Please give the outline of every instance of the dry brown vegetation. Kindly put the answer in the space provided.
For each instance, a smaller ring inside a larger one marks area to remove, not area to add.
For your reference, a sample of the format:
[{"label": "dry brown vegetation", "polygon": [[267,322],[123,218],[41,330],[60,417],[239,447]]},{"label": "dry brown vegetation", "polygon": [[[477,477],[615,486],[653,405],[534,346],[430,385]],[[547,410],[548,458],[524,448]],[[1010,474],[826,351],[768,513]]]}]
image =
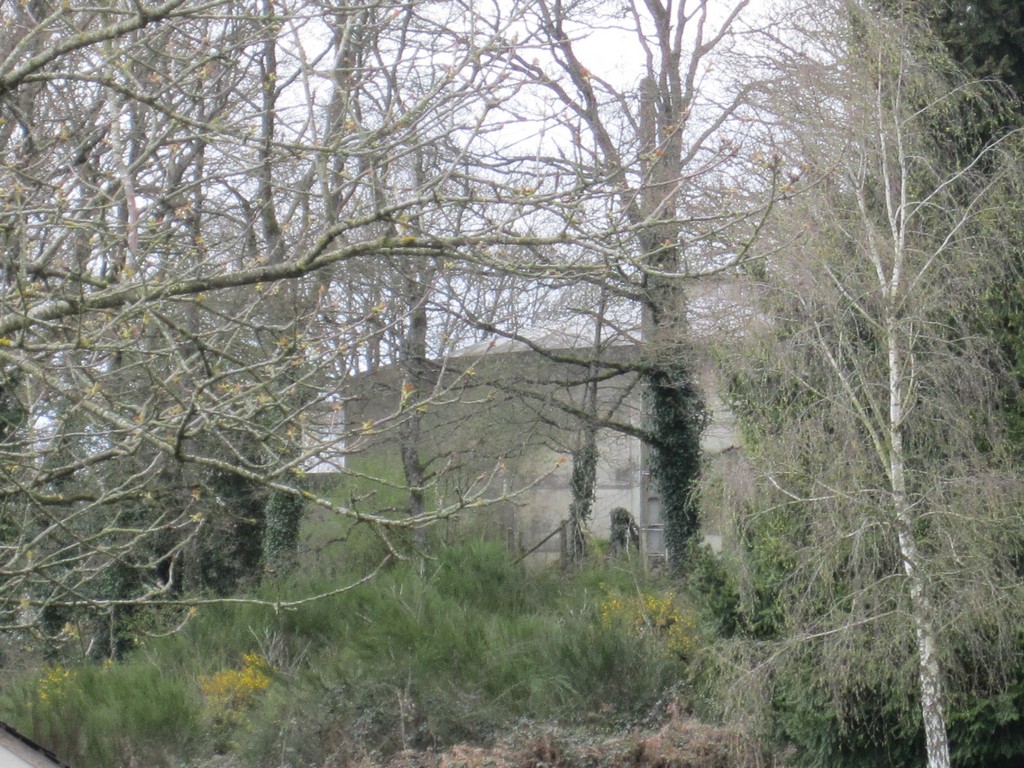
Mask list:
[{"label": "dry brown vegetation", "polygon": [[751,738],[737,729],[709,725],[690,717],[673,712],[659,729],[605,737],[588,737],[554,728],[541,733],[522,734],[488,747],[459,744],[440,752],[405,751],[382,764],[370,761],[354,763],[340,762],[330,768],[422,768],[751,768],[772,764],[761,747]]}]

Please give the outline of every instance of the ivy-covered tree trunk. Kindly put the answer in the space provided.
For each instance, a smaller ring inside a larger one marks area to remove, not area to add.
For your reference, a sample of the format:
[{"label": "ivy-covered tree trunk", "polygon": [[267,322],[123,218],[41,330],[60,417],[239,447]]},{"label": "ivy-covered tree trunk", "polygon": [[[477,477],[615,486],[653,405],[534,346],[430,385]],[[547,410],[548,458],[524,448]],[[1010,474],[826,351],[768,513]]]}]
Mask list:
[{"label": "ivy-covered tree trunk", "polygon": [[[404,373],[401,395],[401,406],[405,413],[399,429],[401,458],[409,496],[409,516],[414,520],[425,516],[427,475],[422,454],[421,437],[424,402],[429,396],[430,384],[428,374],[428,317],[426,304],[431,280],[430,267],[410,264],[408,268],[413,273],[406,277],[405,296],[407,306],[408,322],[401,345],[401,367]],[[413,524],[413,545],[421,550],[427,543],[425,526]]]},{"label": "ivy-covered tree trunk", "polygon": [[275,491],[268,500],[265,511],[265,526],[263,536],[263,552],[264,570],[270,573],[285,573],[293,569],[296,564],[300,526],[304,507],[303,500],[297,496],[279,491]]},{"label": "ivy-covered tree trunk", "polygon": [[707,414],[702,395],[687,367],[681,363],[667,366],[648,375],[650,450],[650,470],[652,479],[661,497],[667,558],[671,569],[681,569],[687,546],[699,532],[699,510],[696,495],[701,473],[701,453],[700,438],[706,423]]},{"label": "ivy-covered tree trunk", "polygon": [[[214,470],[200,476],[193,500],[197,514],[203,514],[208,518],[190,545],[185,556],[185,573],[177,577],[185,591],[207,590],[219,595],[228,595],[245,583],[258,581],[262,572],[263,542],[267,494],[259,485],[238,475],[221,470]],[[259,447],[251,446],[248,459],[259,460]]]},{"label": "ivy-covered tree trunk", "polygon": [[579,442],[572,455],[571,494],[567,536],[568,561],[575,564],[584,561],[587,553],[586,540],[584,532],[592,517],[597,485],[597,465],[599,454],[597,439],[598,407],[598,361],[602,352],[605,315],[607,308],[607,292],[602,289],[594,318],[594,329],[592,353],[584,394],[584,422],[579,435]]},{"label": "ivy-covered tree trunk", "polygon": [[571,500],[568,524],[567,551],[569,563],[578,564],[585,559],[587,552],[586,541],[584,531],[593,513],[593,506],[596,494],[596,480],[598,453],[596,428],[589,426],[582,431],[582,444],[573,452],[572,461],[571,486]]},{"label": "ivy-covered tree trunk", "polygon": [[641,137],[650,150],[643,162],[649,183],[642,189],[641,202],[646,219],[653,223],[639,239],[651,270],[645,276],[644,338],[650,353],[646,378],[651,479],[661,498],[667,559],[672,570],[680,571],[687,545],[699,529],[696,490],[700,475],[701,450],[700,439],[706,420],[706,408],[693,374],[687,344],[689,333],[686,296],[677,273],[682,269],[683,257],[680,227],[676,220],[677,202],[669,191],[677,188],[683,142],[679,131],[673,128],[675,117],[666,109],[664,95],[651,77],[641,83]]}]

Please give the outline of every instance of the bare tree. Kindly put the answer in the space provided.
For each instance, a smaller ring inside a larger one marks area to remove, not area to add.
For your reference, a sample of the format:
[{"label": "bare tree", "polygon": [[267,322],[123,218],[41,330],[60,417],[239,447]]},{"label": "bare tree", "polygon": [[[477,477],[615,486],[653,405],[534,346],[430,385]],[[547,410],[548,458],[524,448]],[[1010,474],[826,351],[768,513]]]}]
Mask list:
[{"label": "bare tree", "polygon": [[[648,388],[650,417],[644,431],[652,454],[651,467],[662,497],[671,561],[679,565],[686,544],[698,529],[695,489],[700,465],[699,439],[707,416],[688,350],[686,281],[735,271],[744,261],[775,195],[777,167],[754,159],[763,149],[754,118],[754,98],[764,76],[739,63],[738,44],[746,29],[740,21],[747,0],[719,7],[705,1],[628,3],[616,8],[560,1],[523,5],[523,22],[529,32],[518,42],[514,62],[535,96],[550,108],[539,123],[569,141],[543,153],[544,168],[532,167],[534,194],[549,194],[558,225],[592,247],[590,280],[606,285],[613,294],[634,301],[642,318],[645,354],[638,366]],[[602,35],[634,56],[626,66],[641,71],[637,82],[630,83],[587,49],[587,40]]]},{"label": "bare tree", "polygon": [[[318,6],[286,0],[176,0],[153,5],[36,2],[4,7],[0,65],[3,285],[0,291],[0,353],[7,413],[0,486],[3,496],[0,583],[4,627],[37,626],[46,607],[111,609],[150,600],[180,602],[196,543],[212,528],[256,525],[255,510],[276,498],[282,541],[292,541],[299,502],[315,502],[386,531],[407,528],[411,520],[337,505],[304,487],[302,472],[318,455],[359,451],[374,434],[413,427],[440,391],[417,391],[415,404],[368,422],[320,432],[322,414],[346,402],[352,375],[377,360],[390,328],[410,327],[408,361],[423,360],[422,315],[433,281],[451,266],[489,265],[497,252],[529,250],[565,238],[504,226],[524,203],[466,193],[464,147],[483,132],[480,113],[498,100],[509,53],[498,28],[479,38],[473,9],[416,8],[388,3]],[[420,515],[415,524],[426,524],[478,501],[483,486]],[[104,580],[118,569],[132,574],[124,589],[110,590]],[[397,278],[391,283],[375,279],[385,264]],[[395,303],[383,290],[388,284],[397,286]]]}]

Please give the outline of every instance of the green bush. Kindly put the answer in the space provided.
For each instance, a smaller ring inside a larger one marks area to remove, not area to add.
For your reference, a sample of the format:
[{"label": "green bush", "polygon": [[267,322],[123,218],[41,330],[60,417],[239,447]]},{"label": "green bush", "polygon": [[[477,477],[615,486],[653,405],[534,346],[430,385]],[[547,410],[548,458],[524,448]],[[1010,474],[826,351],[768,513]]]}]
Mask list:
[{"label": "green bush", "polygon": [[1024,681],[1019,677],[1006,691],[985,696],[961,697],[953,702],[949,719],[951,738],[951,756],[954,764],[968,768],[1013,768],[1024,763]]},{"label": "green bush", "polygon": [[510,615],[518,615],[552,598],[557,585],[546,578],[551,571],[528,572],[522,564],[513,564],[502,545],[495,542],[474,542],[443,550],[432,567],[431,584],[439,594],[462,605],[486,612]]},{"label": "green bush", "polygon": [[829,685],[828,669],[805,658],[803,662],[781,671],[772,705],[771,717],[776,741],[796,746],[794,765],[818,768],[851,768],[868,765],[884,768],[913,768],[924,765],[924,742],[918,710],[907,688],[892,681],[872,685]]}]

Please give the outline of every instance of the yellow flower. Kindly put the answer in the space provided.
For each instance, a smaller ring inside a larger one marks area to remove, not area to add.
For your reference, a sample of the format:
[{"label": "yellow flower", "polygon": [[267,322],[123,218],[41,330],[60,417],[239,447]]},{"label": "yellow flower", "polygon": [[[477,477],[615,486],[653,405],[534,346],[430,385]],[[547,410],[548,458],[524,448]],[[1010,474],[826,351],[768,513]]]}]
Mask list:
[{"label": "yellow flower", "polygon": [[624,625],[634,636],[653,638],[662,643],[665,649],[678,656],[685,656],[693,652],[697,645],[697,623],[693,614],[677,604],[677,597],[668,591],[660,594],[646,593],[627,598],[611,594],[601,605],[599,611],[600,622],[605,626]]},{"label": "yellow flower", "polygon": [[212,675],[200,677],[199,683],[209,708],[215,719],[231,720],[236,718],[239,712],[253,703],[259,693],[269,687],[271,681],[272,667],[262,655],[255,653],[248,653],[243,656],[243,665],[241,669],[223,670]]},{"label": "yellow flower", "polygon": [[36,686],[38,699],[42,703],[50,703],[58,700],[65,695],[73,681],[75,674],[72,670],[57,665],[43,669],[43,675],[37,680]]}]

